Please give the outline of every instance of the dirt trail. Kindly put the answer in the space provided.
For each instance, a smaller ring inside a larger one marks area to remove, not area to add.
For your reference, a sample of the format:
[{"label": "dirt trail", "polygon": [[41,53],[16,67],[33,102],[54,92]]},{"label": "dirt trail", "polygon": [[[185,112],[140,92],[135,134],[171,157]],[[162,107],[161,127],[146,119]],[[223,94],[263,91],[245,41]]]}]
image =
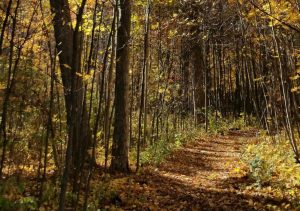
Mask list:
[{"label": "dirt trail", "polygon": [[246,177],[237,176],[232,173],[235,165],[239,160],[242,147],[248,141],[255,136],[255,133],[250,133],[236,132],[226,136],[218,136],[211,138],[198,140],[173,153],[160,167],[148,171],[138,176],[137,175],[133,182],[139,184],[141,191],[130,196],[144,200],[144,204],[136,205],[131,209],[136,210],[235,210],[264,210],[267,204],[272,204],[281,203],[279,199],[274,199],[274,197],[266,196],[259,193],[250,193],[240,187],[245,187],[249,181]]}]

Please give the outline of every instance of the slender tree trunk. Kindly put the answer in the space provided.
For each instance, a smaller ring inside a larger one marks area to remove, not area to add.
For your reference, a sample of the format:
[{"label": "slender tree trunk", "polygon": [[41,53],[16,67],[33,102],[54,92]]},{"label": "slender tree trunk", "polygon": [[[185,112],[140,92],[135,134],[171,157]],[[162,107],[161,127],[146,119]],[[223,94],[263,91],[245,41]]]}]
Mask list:
[{"label": "slender tree trunk", "polygon": [[0,39],[0,56],[2,53],[2,47],[4,39],[5,31],[7,26],[10,13],[10,12],[12,5],[12,0],[9,0],[6,10],[5,18],[4,19],[1,30]]},{"label": "slender tree trunk", "polygon": [[7,117],[8,109],[10,98],[11,93],[13,89],[15,81],[15,75],[20,58],[21,54],[21,48],[19,48],[15,62],[13,62],[14,52],[15,38],[16,28],[18,13],[20,2],[20,0],[18,0],[14,11],[13,24],[12,29],[12,33],[10,43],[9,64],[8,71],[8,75],[6,89],[4,97],[2,115],[1,114],[0,133],[0,138],[2,138],[3,142],[3,146],[2,151],[0,169],[0,180],[2,177],[2,172],[4,167],[4,163],[6,158],[6,151],[7,145],[9,141],[7,135],[7,127],[6,129],[7,121]]},{"label": "slender tree trunk", "polygon": [[[140,149],[141,145],[145,146],[146,142],[146,133],[147,127],[146,123],[147,123],[146,105],[146,101],[147,95],[146,96],[147,78],[148,66],[149,48],[148,50],[149,42],[149,28],[150,4],[151,4],[150,0],[148,0],[146,11],[145,20],[144,42],[144,55],[143,62],[141,91],[140,104],[139,112],[138,129],[137,153],[136,170],[137,171],[139,170],[140,160]],[[142,135],[142,120],[144,117],[144,132],[143,141],[141,141]]]}]

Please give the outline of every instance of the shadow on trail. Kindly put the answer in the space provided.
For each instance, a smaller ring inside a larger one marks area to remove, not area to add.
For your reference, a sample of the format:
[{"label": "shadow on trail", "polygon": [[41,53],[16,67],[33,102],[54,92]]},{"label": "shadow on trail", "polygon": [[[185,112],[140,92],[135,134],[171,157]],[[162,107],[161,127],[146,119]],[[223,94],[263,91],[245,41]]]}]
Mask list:
[{"label": "shadow on trail", "polygon": [[[172,179],[155,174],[153,175],[149,175],[151,178],[147,185],[152,188],[156,190],[156,197],[164,199],[159,201],[159,207],[164,208],[167,210],[236,210],[256,210],[254,206],[248,201],[257,202],[262,204],[275,199],[260,196],[256,196],[238,193],[237,191],[226,188],[220,189],[212,189],[197,187],[199,188],[194,188],[176,179]],[[166,184],[163,187],[162,184]]]},{"label": "shadow on trail", "polygon": [[[212,140],[201,140],[193,145],[187,146],[183,149],[179,150],[171,155],[164,164],[154,171],[148,172],[137,177],[136,181],[141,184],[145,184],[154,191],[154,198],[159,201],[155,203],[162,209],[159,210],[257,210],[257,206],[260,205],[260,210],[265,210],[265,204],[270,203],[274,204],[281,203],[280,200],[254,193],[248,194],[238,189],[243,185],[245,186],[251,182],[246,178],[236,178],[229,175],[229,168],[225,163],[238,161],[239,150],[243,143],[234,136],[227,138],[217,137]],[[150,201],[155,199],[149,199]]]}]

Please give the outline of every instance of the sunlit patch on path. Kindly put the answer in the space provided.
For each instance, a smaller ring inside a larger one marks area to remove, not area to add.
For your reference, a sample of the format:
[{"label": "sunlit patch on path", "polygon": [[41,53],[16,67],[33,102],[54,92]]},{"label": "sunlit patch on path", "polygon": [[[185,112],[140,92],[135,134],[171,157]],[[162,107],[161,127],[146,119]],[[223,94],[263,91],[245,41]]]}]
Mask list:
[{"label": "sunlit patch on path", "polygon": [[134,183],[138,183],[143,188],[146,200],[138,205],[131,206],[131,205],[123,206],[129,210],[135,208],[154,210],[262,210],[266,209],[266,204],[280,203],[280,199],[274,199],[274,197],[255,192],[251,192],[241,187],[246,187],[249,182],[247,175],[238,173],[239,170],[235,169],[238,164],[242,148],[250,139],[254,138],[255,134],[246,134],[242,133],[231,134],[227,136],[219,136],[198,140],[173,153],[163,164],[156,168],[151,168],[134,178]]}]

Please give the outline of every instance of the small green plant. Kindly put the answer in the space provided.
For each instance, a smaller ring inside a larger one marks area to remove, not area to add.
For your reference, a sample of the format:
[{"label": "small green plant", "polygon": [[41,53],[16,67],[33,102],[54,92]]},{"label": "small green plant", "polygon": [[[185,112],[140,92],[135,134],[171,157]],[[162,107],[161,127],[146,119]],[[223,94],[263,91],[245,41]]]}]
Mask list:
[{"label": "small green plant", "polygon": [[193,130],[186,133],[178,132],[180,133],[174,133],[172,138],[167,141],[168,140],[162,139],[157,141],[152,145],[145,149],[141,154],[141,164],[147,165],[151,165],[152,164],[157,165],[164,161],[169,154],[173,151],[180,148],[184,143],[196,137],[196,134],[198,134],[198,130]]},{"label": "small green plant", "polygon": [[244,118],[244,114],[242,114],[241,117],[237,118],[235,118],[232,122],[231,120],[230,128],[233,129],[239,129],[246,128],[247,126],[247,125]]},{"label": "small green plant", "polygon": [[141,153],[141,164],[154,164],[156,165],[161,163],[164,159],[170,152],[170,144],[164,140],[160,140],[156,142],[151,146]]},{"label": "small green plant", "polygon": [[249,164],[250,168],[251,176],[256,182],[256,185],[260,187],[265,184],[269,183],[272,178],[273,168],[273,167],[268,165],[258,154],[252,161],[251,159]]},{"label": "small green plant", "polygon": [[18,201],[19,207],[21,210],[36,210],[37,208],[37,203],[35,198],[33,197],[24,197],[22,198]]}]

